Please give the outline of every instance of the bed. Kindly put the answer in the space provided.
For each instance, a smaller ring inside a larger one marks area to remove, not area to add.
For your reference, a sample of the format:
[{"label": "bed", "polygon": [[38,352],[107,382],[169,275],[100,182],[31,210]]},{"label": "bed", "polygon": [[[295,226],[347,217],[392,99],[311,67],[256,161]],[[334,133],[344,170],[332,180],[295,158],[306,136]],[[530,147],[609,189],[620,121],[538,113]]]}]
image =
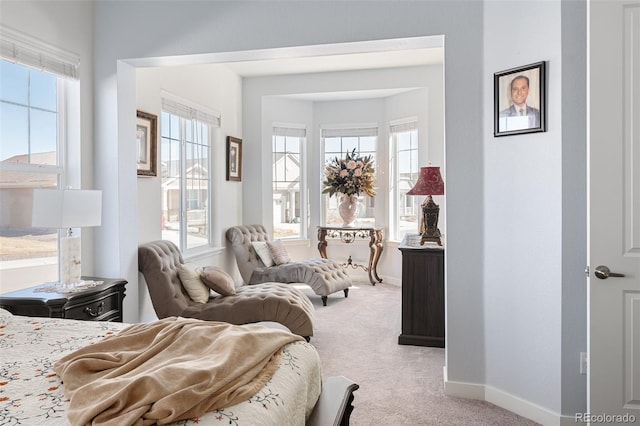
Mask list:
[{"label": "bed", "polygon": [[[105,337],[115,335],[130,325],[108,322],[90,322],[65,319],[16,316],[0,308],[0,425],[27,424],[67,425],[67,408],[70,402],[65,396],[63,383],[53,369],[56,361],[81,348],[101,343]],[[311,424],[315,425],[348,424],[352,408],[353,392],[359,387],[354,383],[342,377],[328,379],[322,384],[321,367],[318,353],[312,345],[302,339],[284,345],[277,369],[261,389],[247,400],[231,406],[214,410],[196,418],[177,421],[173,425],[296,425]]]}]

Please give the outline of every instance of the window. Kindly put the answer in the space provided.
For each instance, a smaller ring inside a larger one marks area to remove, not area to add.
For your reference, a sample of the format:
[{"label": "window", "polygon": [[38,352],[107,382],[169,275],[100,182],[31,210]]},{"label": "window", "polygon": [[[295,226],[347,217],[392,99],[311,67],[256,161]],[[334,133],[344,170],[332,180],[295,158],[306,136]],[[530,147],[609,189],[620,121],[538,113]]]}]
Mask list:
[{"label": "window", "polygon": [[304,181],[305,172],[303,151],[306,134],[305,128],[295,128],[291,126],[274,126],[272,140],[272,162],[273,210],[273,235],[274,239],[291,238],[306,238],[307,220],[307,207],[305,192],[300,189],[305,188]]},{"label": "window", "polygon": [[173,242],[184,252],[191,250],[205,248],[211,246],[211,217],[210,213],[211,181],[210,167],[211,163],[211,138],[218,133],[210,131],[220,126],[219,116],[201,111],[169,99],[163,99],[163,110],[161,114],[161,159],[162,217],[162,238]]},{"label": "window", "polygon": [[[322,129],[322,136],[324,143],[324,165],[334,157],[344,158],[347,152],[351,152],[355,149],[356,154],[363,156],[371,156],[377,171],[378,165],[376,158],[376,150],[378,129],[374,126],[365,126],[367,127]],[[362,194],[359,198],[359,208],[356,223],[361,226],[375,226],[375,199]],[[328,226],[342,226],[343,222],[338,213],[338,207],[339,199],[335,196],[331,197],[327,194],[323,195],[324,209],[324,223]]]},{"label": "window", "polygon": [[[68,126],[76,126],[79,131],[79,97],[78,70],[79,58],[14,31],[0,27],[0,121],[0,269],[3,274],[3,280],[11,281],[15,288],[28,286],[47,281],[55,281],[58,277],[58,229],[31,229],[31,208],[32,192],[34,188],[57,188],[73,184],[76,188],[80,184],[69,177],[66,169],[65,154],[70,146],[79,145],[79,140],[69,138]],[[22,278],[24,268],[29,268],[30,278]]]},{"label": "window", "polygon": [[420,215],[422,198],[405,194],[415,185],[419,173],[418,150],[418,133],[416,121],[404,121],[390,125],[391,151],[390,196],[390,223],[391,239],[402,240],[406,233],[418,233],[418,222]]}]

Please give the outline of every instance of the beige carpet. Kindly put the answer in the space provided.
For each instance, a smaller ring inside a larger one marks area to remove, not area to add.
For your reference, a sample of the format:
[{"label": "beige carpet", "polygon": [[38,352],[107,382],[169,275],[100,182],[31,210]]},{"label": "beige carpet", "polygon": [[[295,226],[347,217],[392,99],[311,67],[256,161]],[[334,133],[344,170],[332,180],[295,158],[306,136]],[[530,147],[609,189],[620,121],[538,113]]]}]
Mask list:
[{"label": "beige carpet", "polygon": [[534,425],[537,424],[486,402],[445,397],[443,390],[444,349],[402,345],[398,345],[397,338],[401,331],[401,287],[382,283],[374,287],[367,283],[356,283],[345,300],[343,291],[329,296],[328,306],[323,307],[320,298],[309,289],[305,289],[316,309],[315,328],[311,343],[317,347],[323,364],[323,377],[342,375],[350,378],[360,385],[360,389],[355,392],[354,411],[351,417],[351,424],[357,426],[386,425]]}]

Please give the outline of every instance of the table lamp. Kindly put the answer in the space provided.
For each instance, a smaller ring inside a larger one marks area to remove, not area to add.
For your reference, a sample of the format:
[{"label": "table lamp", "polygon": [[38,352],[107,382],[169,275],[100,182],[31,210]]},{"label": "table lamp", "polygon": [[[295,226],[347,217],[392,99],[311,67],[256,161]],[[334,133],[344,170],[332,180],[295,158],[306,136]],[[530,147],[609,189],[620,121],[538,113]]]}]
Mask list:
[{"label": "table lamp", "polygon": [[422,205],[422,224],[419,229],[422,235],[421,240],[421,245],[428,241],[435,242],[442,247],[441,234],[437,226],[439,215],[439,206],[433,200],[432,195],[444,195],[444,182],[440,172],[440,167],[434,166],[420,167],[419,177],[413,188],[407,192],[407,195],[428,195]]},{"label": "table lamp", "polygon": [[64,288],[72,287],[81,283],[81,246],[80,237],[73,235],[72,228],[101,226],[102,199],[100,190],[85,190],[65,189],[61,190],[43,189],[33,189],[32,227],[66,229],[66,235],[60,238],[59,265],[59,284]]}]

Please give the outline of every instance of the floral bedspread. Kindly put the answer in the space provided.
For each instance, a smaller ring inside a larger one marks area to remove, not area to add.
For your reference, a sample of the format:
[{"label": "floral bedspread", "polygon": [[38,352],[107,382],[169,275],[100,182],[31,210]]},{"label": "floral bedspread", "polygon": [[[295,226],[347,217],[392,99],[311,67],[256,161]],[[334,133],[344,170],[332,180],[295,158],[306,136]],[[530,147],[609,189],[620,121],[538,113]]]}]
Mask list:
[{"label": "floral bedspread", "polygon": [[[84,346],[98,341],[125,328],[129,324],[15,316],[0,308],[0,425],[68,425],[64,409],[68,402],[64,396],[62,383],[52,368],[55,361],[63,355]],[[263,425],[284,426],[303,425],[315,405],[321,390],[321,370],[319,356],[311,344],[298,341],[285,346],[278,370],[262,389],[246,402],[211,412],[199,418],[178,422],[173,425],[229,425],[246,426]]]}]

